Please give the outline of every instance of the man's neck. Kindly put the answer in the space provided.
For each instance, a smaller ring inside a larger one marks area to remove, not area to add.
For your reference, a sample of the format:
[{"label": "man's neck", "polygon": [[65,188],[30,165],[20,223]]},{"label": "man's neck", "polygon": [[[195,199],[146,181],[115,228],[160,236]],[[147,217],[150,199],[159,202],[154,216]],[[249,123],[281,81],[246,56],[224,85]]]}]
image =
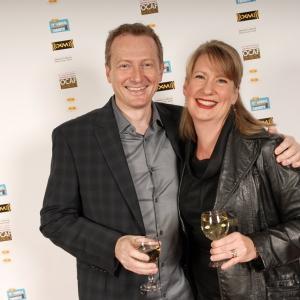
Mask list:
[{"label": "man's neck", "polygon": [[121,104],[116,102],[116,103],[118,107],[121,111],[125,118],[129,121],[131,125],[135,127],[137,133],[144,135],[149,126],[152,115],[152,102],[148,103],[150,104],[145,107],[137,108],[130,108]]}]

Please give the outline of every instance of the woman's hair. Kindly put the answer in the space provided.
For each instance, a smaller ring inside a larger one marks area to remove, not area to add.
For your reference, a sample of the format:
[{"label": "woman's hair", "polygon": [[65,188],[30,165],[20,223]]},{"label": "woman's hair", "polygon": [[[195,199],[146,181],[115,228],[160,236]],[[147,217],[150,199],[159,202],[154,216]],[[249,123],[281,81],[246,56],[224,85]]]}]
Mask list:
[{"label": "woman's hair", "polygon": [[114,40],[119,36],[125,35],[127,34],[137,36],[147,36],[153,39],[157,47],[157,50],[159,61],[162,65],[163,63],[163,48],[160,40],[158,36],[151,27],[145,25],[141,23],[137,23],[129,24],[125,23],[127,24],[123,24],[111,31],[110,31],[106,41],[105,50],[105,64],[110,67],[111,51],[111,47]]},{"label": "woman's hair", "polygon": [[[193,53],[189,59],[186,68],[186,74],[185,83],[187,84],[191,78],[194,68],[198,58],[203,55],[207,55],[212,64],[218,65],[228,79],[232,80],[236,88],[240,87],[243,71],[243,67],[241,59],[237,51],[229,45],[221,41],[213,40],[200,45]],[[233,109],[235,116],[235,121],[237,129],[243,134],[250,135],[258,133],[265,127],[272,125],[267,125],[253,117],[251,113],[247,110],[243,104],[239,92],[237,102],[233,105]],[[196,141],[197,139],[193,121],[186,105],[181,116],[180,127],[180,134],[183,139],[189,139]]]}]

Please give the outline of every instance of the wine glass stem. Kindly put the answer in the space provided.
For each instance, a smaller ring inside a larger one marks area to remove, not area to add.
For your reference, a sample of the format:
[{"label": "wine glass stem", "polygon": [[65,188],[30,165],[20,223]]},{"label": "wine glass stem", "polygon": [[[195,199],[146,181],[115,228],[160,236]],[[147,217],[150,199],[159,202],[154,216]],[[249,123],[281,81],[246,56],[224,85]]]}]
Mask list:
[{"label": "wine glass stem", "polygon": [[148,280],[150,284],[154,283],[154,275],[148,275]]}]

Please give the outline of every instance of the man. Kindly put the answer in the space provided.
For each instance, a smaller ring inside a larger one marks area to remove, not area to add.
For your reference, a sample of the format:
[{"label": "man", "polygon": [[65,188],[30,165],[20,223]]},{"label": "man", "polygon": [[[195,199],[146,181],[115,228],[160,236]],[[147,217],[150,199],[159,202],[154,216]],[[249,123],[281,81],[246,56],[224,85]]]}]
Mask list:
[{"label": "man", "polygon": [[[166,299],[186,300],[193,299],[190,287],[180,266],[181,252],[177,206],[177,158],[180,158],[180,146],[177,140],[177,128],[181,109],[177,106],[153,103],[152,98],[162,78],[163,68],[163,58],[162,47],[158,37],[150,28],[141,24],[124,24],[110,32],[106,44],[106,72],[107,78],[113,89],[114,95],[105,106],[64,124],[56,128],[53,133],[53,153],[50,176],[41,213],[41,230],[44,235],[77,258],[79,296],[81,300],[103,299],[108,300]],[[157,234],[161,242],[161,252],[159,270],[154,263],[148,263],[148,256],[139,252],[134,245],[135,237],[153,233]],[[155,274],[161,285],[160,291],[142,295],[139,290],[140,284],[147,280],[144,275]],[[291,149],[284,152],[296,160],[298,154],[295,150],[298,145],[294,143]]]}]

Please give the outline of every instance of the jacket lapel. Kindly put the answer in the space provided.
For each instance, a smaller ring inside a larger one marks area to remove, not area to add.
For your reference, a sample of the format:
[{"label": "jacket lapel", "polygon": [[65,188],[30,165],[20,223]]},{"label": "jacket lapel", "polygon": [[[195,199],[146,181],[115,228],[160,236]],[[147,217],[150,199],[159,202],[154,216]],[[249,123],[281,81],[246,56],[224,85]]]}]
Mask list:
[{"label": "jacket lapel", "polygon": [[156,102],[156,106],[158,110],[161,120],[165,128],[166,134],[170,142],[177,157],[181,159],[182,157],[180,149],[178,133],[178,126],[179,120],[174,117],[169,110],[165,107],[157,103]]},{"label": "jacket lapel", "polygon": [[111,99],[99,112],[94,124],[95,133],[98,144],[112,173],[114,178],[117,183],[124,198],[127,203],[138,226],[142,233],[145,233],[145,230],[136,192],[134,186],[122,145],[117,124],[113,112],[112,103],[111,105]]},{"label": "jacket lapel", "polygon": [[[215,204],[214,209],[222,209],[239,185],[241,181],[255,162],[259,153],[259,144],[256,139],[252,139],[242,138],[237,131],[233,130],[229,135],[226,147],[222,169],[220,175],[218,187],[217,191],[217,195]],[[240,154],[244,154],[241,156]]]}]

